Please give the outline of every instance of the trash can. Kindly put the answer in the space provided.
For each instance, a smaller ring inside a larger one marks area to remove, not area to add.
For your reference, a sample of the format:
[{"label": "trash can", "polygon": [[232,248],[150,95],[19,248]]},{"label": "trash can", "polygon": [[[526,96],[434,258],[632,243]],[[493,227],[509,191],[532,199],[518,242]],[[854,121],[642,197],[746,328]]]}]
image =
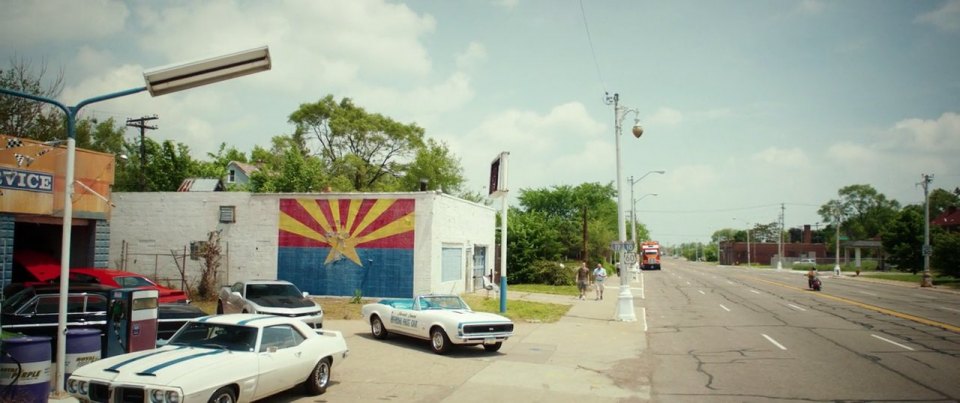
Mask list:
[{"label": "trash can", "polygon": [[97,329],[68,329],[67,331],[65,360],[64,365],[64,387],[66,387],[66,382],[72,373],[82,366],[101,359],[101,332]]},{"label": "trash can", "polygon": [[44,403],[48,402],[51,387],[50,372],[52,350],[50,337],[18,337],[1,340],[0,348],[0,401],[30,402],[35,403],[40,402]]}]

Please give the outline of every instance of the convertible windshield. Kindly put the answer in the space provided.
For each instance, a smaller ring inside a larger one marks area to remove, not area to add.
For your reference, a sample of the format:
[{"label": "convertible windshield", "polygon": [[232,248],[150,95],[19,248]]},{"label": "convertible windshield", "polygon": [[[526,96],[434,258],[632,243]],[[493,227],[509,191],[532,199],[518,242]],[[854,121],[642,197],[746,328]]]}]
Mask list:
[{"label": "convertible windshield", "polygon": [[423,296],[420,301],[420,309],[470,309],[459,296]]},{"label": "convertible windshield", "polygon": [[233,351],[253,351],[258,333],[257,328],[244,326],[229,325],[201,322],[188,322],[175,334],[167,344],[184,346],[225,349]]}]

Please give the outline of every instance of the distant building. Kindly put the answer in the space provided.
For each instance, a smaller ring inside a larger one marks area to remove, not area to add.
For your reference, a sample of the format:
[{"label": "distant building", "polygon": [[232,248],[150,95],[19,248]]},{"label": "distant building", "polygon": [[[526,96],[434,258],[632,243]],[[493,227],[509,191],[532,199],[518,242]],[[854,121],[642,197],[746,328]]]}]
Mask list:
[{"label": "distant building", "polygon": [[250,182],[250,178],[253,173],[259,170],[256,166],[250,164],[234,161],[232,161],[227,164],[227,174],[224,179],[226,184],[246,185]]},{"label": "distant building", "polygon": [[[776,265],[775,257],[778,252],[778,244],[774,242],[763,243],[759,242],[748,242],[722,241],[719,246],[720,250],[720,265],[732,265],[747,264],[748,260],[751,264]],[[803,259],[814,259],[819,262],[828,257],[826,246],[822,243],[813,243],[810,225],[805,225],[803,229],[802,241],[798,243],[783,242],[783,264],[788,266],[791,262]]]},{"label": "distant building", "polygon": [[947,231],[953,232],[956,231],[960,231],[960,210],[958,210],[956,206],[950,206],[947,210],[932,220],[931,219],[931,224],[942,228]]},{"label": "distant building", "polygon": [[178,188],[177,192],[201,192],[224,191],[225,187],[221,180],[217,179],[203,178],[189,178],[184,180]]}]

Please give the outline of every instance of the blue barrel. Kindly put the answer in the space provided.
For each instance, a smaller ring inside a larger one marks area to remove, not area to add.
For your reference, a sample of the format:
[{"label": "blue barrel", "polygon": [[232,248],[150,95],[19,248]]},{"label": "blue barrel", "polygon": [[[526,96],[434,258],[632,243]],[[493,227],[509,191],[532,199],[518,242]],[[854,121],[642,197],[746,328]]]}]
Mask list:
[{"label": "blue barrel", "polygon": [[101,332],[97,329],[67,329],[66,350],[64,365],[64,370],[65,374],[64,379],[65,384],[71,374],[80,367],[98,360],[101,358]]},{"label": "blue barrel", "polygon": [[33,402],[48,402],[51,386],[51,337],[16,337],[2,340],[0,359],[0,401]]}]

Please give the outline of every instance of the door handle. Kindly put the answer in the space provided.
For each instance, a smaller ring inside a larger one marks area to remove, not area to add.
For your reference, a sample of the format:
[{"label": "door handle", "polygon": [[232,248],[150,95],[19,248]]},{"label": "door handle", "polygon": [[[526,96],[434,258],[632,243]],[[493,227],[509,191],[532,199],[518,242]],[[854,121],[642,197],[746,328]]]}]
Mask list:
[{"label": "door handle", "polygon": [[295,356],[299,358],[300,357],[301,357],[302,352],[299,352],[299,351],[295,353]]}]

